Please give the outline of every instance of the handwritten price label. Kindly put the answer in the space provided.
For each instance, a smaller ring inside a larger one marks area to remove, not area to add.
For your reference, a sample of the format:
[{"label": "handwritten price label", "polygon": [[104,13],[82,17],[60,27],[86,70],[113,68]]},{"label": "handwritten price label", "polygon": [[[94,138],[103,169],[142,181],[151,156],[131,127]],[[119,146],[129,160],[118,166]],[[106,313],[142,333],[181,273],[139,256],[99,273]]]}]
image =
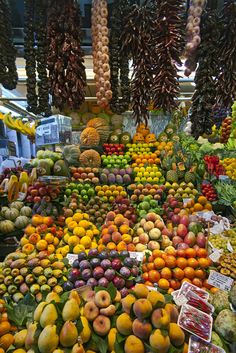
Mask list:
[{"label": "handwritten price label", "polygon": [[144,257],[144,253],[140,252],[129,252],[131,258],[133,258],[140,262],[142,262]]},{"label": "handwritten price label", "polygon": [[78,258],[78,255],[76,254],[68,253],[66,257],[67,258],[70,265],[72,266],[74,261]]},{"label": "handwritten price label", "polygon": [[211,272],[210,270],[210,274],[208,278],[208,283],[213,286],[225,291],[230,291],[234,281],[233,279],[227,276],[223,275],[222,274],[212,270]]}]

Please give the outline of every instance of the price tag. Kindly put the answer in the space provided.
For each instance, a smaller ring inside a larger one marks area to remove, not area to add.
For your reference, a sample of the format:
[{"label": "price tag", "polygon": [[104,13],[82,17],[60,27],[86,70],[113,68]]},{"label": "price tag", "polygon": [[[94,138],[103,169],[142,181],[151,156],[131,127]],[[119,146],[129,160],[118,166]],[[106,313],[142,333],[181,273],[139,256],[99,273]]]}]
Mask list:
[{"label": "price tag", "polygon": [[142,252],[129,252],[131,258],[133,258],[140,262],[142,262],[144,257],[144,253]]},{"label": "price tag", "polygon": [[187,203],[192,201],[192,198],[183,198],[183,204],[185,207]]},{"label": "price tag", "polygon": [[215,271],[211,270],[208,279],[208,283],[213,286],[225,291],[230,291],[231,288],[233,284],[234,280],[231,278]]},{"label": "price tag", "polygon": [[234,250],[229,240],[227,243],[227,247],[228,251],[233,252]]},{"label": "price tag", "polygon": [[205,219],[207,221],[211,219],[211,218],[214,214],[214,212],[212,211],[201,211],[196,213],[197,215],[198,216]]},{"label": "price tag", "polygon": [[187,304],[188,301],[186,297],[182,294],[180,295],[175,298],[174,299],[175,302],[177,306],[181,306]]},{"label": "price tag", "polygon": [[214,249],[216,250],[210,255],[209,256],[210,259],[214,262],[218,262],[222,254],[218,249]]},{"label": "price tag", "polygon": [[78,258],[78,255],[76,254],[68,253],[66,257],[68,260],[70,265],[72,266],[74,261]]},{"label": "price tag", "polygon": [[230,181],[230,178],[226,175],[219,175],[219,180],[224,181]]},{"label": "price tag", "polygon": [[157,291],[157,287],[147,286],[146,287],[151,291]]}]

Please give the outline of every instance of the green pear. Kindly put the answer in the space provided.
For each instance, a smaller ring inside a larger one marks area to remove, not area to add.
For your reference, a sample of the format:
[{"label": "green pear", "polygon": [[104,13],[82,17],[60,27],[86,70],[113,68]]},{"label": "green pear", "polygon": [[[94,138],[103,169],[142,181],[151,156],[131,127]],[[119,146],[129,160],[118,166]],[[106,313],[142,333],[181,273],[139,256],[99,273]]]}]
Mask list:
[{"label": "green pear", "polygon": [[66,321],[63,326],[60,332],[60,344],[64,347],[69,347],[73,346],[76,342],[78,338],[78,331],[75,325],[72,321]]},{"label": "green pear", "polygon": [[24,329],[20,331],[15,334],[14,339],[14,345],[16,348],[20,348],[25,346],[25,342],[27,334],[27,329]]},{"label": "green pear", "polygon": [[57,347],[59,343],[59,337],[56,332],[56,325],[47,325],[42,331],[39,336],[38,341],[38,347],[40,352],[43,353],[52,353]]},{"label": "green pear", "polygon": [[80,309],[78,304],[76,300],[77,299],[71,298],[65,304],[62,311],[62,317],[64,321],[73,321],[77,320],[80,315]]},{"label": "green pear", "polygon": [[41,315],[40,319],[40,323],[41,327],[45,328],[48,325],[53,325],[57,319],[58,317],[57,311],[54,305],[54,304],[50,304],[52,303],[46,305]]},{"label": "green pear", "polygon": [[44,308],[48,303],[44,301],[40,303],[39,303],[34,313],[34,321],[40,322],[39,321]]}]

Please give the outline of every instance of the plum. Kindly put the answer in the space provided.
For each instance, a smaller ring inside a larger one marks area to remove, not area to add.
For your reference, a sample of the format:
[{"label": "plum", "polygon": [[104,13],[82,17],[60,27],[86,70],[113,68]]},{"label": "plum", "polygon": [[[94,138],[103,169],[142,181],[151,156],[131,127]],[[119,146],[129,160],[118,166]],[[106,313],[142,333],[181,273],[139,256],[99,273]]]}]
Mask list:
[{"label": "plum", "polygon": [[134,286],[134,280],[126,280],[125,283],[126,288],[130,289],[131,288]]},{"label": "plum", "polygon": [[131,273],[130,269],[124,266],[122,268],[121,266],[120,272],[119,270],[121,276],[126,279],[128,279],[130,277]]},{"label": "plum", "polygon": [[88,259],[87,258],[87,254],[84,252],[80,252],[78,255],[78,260],[80,261]]},{"label": "plum", "polygon": [[120,270],[120,269],[122,266],[121,260],[117,258],[115,259],[113,259],[112,262],[112,268],[117,271]]},{"label": "plum", "polygon": [[117,250],[111,250],[109,255],[110,255],[111,258],[116,258],[120,255],[119,254]]},{"label": "plum", "polygon": [[139,270],[138,266],[133,266],[131,270],[131,274],[135,277],[137,277],[139,273]]},{"label": "plum", "polygon": [[125,287],[123,287],[120,291],[121,296],[122,298],[126,297],[129,293],[128,289]]},{"label": "plum", "polygon": [[94,268],[100,265],[101,261],[99,258],[92,258],[90,261],[90,265]]},{"label": "plum", "polygon": [[104,250],[100,252],[99,257],[101,260],[106,259],[109,257],[107,251]]},{"label": "plum", "polygon": [[95,249],[90,249],[88,253],[89,258],[90,257],[94,257],[98,256],[98,249],[94,248]]},{"label": "plum", "polygon": [[120,256],[122,257],[126,257],[124,258],[129,257],[130,257],[130,255],[128,251],[126,250],[124,250],[120,252]]},{"label": "plum", "polygon": [[77,280],[80,275],[80,270],[76,268],[73,268],[70,272],[68,276],[68,280],[72,282],[75,282]]},{"label": "plum", "polygon": [[98,285],[103,287],[107,287],[109,283],[108,279],[104,277],[100,278],[98,281]]},{"label": "plum", "polygon": [[114,278],[116,273],[114,269],[107,269],[104,274],[104,275],[107,279],[108,281],[112,281]]},{"label": "plum", "polygon": [[113,283],[116,288],[119,289],[123,288],[125,284],[125,280],[122,278],[118,276],[115,276],[113,280]]},{"label": "plum", "polygon": [[75,268],[79,269],[80,267],[80,262],[77,258],[76,260],[74,260],[73,264],[73,268]]},{"label": "plum", "polygon": [[85,281],[81,280],[77,280],[74,285],[76,289],[77,288],[84,286],[86,283]]},{"label": "plum", "polygon": [[134,264],[134,260],[132,258],[128,257],[124,259],[123,264],[128,267],[131,268]]},{"label": "plum", "polygon": [[87,268],[83,270],[81,274],[81,275],[83,279],[83,280],[87,281],[88,279],[92,277],[92,273],[90,269]]},{"label": "plum", "polygon": [[93,289],[96,285],[97,286],[98,283],[96,279],[94,278],[89,278],[87,282],[87,285],[91,286]]},{"label": "plum", "polygon": [[101,261],[101,264],[100,264],[103,269],[106,270],[111,267],[112,264],[110,260],[109,259],[105,259]]},{"label": "plum", "polygon": [[90,262],[87,260],[82,260],[80,263],[80,270],[83,271],[85,269],[90,269]]},{"label": "plum", "polygon": [[65,281],[67,282],[64,282],[63,287],[64,291],[71,291],[74,287],[73,283],[69,281]]},{"label": "plum", "polygon": [[97,266],[93,271],[93,277],[98,280],[99,279],[103,277],[104,275],[104,271],[102,267],[101,266]]}]

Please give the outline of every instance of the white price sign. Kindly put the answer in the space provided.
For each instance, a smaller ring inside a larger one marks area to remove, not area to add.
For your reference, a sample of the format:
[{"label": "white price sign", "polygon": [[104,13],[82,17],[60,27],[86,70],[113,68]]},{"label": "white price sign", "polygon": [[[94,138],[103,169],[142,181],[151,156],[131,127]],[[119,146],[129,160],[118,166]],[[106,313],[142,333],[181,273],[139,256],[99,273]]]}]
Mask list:
[{"label": "white price sign", "polygon": [[68,253],[66,257],[68,260],[70,265],[72,266],[74,261],[78,258],[78,255],[76,254]]},{"label": "white price sign", "polygon": [[142,262],[144,257],[144,253],[140,252],[129,252],[131,258],[133,258],[140,262]]},{"label": "white price sign", "polygon": [[208,283],[213,286],[225,291],[230,291],[231,288],[233,284],[234,280],[231,278],[222,274],[212,270],[211,272],[210,270],[210,274],[208,278]]},{"label": "white price sign", "polygon": [[188,301],[186,297],[182,294],[180,295],[175,298],[174,299],[175,302],[177,306],[181,306],[187,304]]},{"label": "white price sign", "polygon": [[151,291],[157,291],[157,287],[147,286],[146,287]]},{"label": "white price sign", "polygon": [[222,254],[218,249],[215,249],[213,253],[209,255],[209,258],[214,262],[218,262]]}]

